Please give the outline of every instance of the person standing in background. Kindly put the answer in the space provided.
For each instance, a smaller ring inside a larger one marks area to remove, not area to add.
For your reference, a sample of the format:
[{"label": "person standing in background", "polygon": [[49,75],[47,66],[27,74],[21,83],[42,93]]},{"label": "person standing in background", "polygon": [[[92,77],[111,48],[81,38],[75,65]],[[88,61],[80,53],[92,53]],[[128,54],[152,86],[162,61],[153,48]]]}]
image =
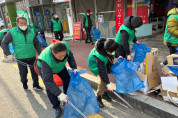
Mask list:
[{"label": "person standing in background", "polygon": [[[55,38],[56,39],[62,41],[64,37],[63,34],[63,27],[61,21],[55,13],[52,14],[53,18],[51,20],[51,33],[53,34],[54,32]],[[59,37],[60,35],[60,39]]]},{"label": "person standing in background", "polygon": [[[90,17],[90,9],[87,9],[85,14],[83,16],[83,30],[86,31],[86,36],[85,43],[89,43],[94,44],[91,37],[91,29],[93,25],[92,26],[92,21]],[[88,38],[90,41],[91,42],[88,42]]]}]

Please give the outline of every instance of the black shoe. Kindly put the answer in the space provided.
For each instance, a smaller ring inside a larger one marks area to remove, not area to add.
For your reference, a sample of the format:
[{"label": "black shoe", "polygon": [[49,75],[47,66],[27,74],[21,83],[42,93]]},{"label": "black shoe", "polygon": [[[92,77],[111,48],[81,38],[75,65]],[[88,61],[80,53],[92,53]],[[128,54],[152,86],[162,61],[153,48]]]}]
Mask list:
[{"label": "black shoe", "polygon": [[104,107],[104,105],[101,99],[101,96],[98,96],[97,99],[99,107],[102,108]]},{"label": "black shoe", "polygon": [[35,86],[34,85],[33,90],[43,90],[43,88],[42,88],[38,85],[39,86]]},{"label": "black shoe", "polygon": [[112,102],[112,100],[108,95],[106,91],[102,96],[102,98],[109,102]]},{"label": "black shoe", "polygon": [[91,43],[89,42],[84,42],[87,43]]},{"label": "black shoe", "polygon": [[26,91],[28,88],[28,87],[27,83],[23,83],[23,87]]}]

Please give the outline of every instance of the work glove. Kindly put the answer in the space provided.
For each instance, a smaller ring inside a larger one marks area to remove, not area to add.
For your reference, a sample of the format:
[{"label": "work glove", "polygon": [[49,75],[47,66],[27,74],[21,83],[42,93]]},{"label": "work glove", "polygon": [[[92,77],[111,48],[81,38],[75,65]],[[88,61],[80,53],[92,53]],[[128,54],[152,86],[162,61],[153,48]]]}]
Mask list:
[{"label": "work glove", "polygon": [[85,32],[85,28],[83,28],[83,32]]},{"label": "work glove", "polygon": [[132,59],[130,55],[128,55],[127,58],[128,61],[132,61],[130,60]]},{"label": "work glove", "polygon": [[68,103],[68,98],[66,94],[62,93],[58,96],[60,100],[61,101]]},{"label": "work glove", "polygon": [[113,93],[113,89],[111,83],[109,84],[107,84],[107,90],[108,90]]},{"label": "work glove", "polygon": [[121,56],[119,56],[118,59],[120,59],[120,57],[123,61],[124,58]]},{"label": "work glove", "polygon": [[137,41],[136,42],[139,46],[140,43]]},{"label": "work glove", "polygon": [[78,70],[76,69],[73,70],[74,74],[75,76]]},{"label": "work glove", "polygon": [[14,56],[12,55],[8,55],[7,58],[8,60],[13,61],[15,60]]}]

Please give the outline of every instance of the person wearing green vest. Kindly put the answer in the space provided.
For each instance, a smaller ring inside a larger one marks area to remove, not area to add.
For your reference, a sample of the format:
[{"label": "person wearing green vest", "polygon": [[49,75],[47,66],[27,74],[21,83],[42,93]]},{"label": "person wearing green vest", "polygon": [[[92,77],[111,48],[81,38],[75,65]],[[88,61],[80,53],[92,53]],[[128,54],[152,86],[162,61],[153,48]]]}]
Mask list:
[{"label": "person wearing green vest", "polygon": [[28,70],[27,65],[30,65],[30,69],[33,81],[33,89],[36,90],[41,90],[43,89],[39,86],[38,77],[33,67],[33,65],[36,59],[36,51],[37,51],[39,55],[41,52],[41,48],[39,44],[38,40],[35,36],[34,30],[30,29],[32,28],[27,27],[27,21],[25,17],[17,17],[16,22],[16,24],[17,26],[11,29],[10,30],[6,35],[3,40],[1,45],[4,53],[7,56],[8,60],[14,61],[14,57],[11,54],[9,50],[8,45],[11,41],[14,49],[14,53],[18,66],[20,76],[23,87],[25,90],[29,88],[28,87],[27,82],[28,82],[27,77]]},{"label": "person wearing green vest", "polygon": [[[164,38],[163,44],[164,42],[165,46],[166,44],[169,50],[170,54],[170,55],[176,53],[176,47],[178,47],[178,8],[174,8],[170,10],[169,11],[167,15],[168,17],[165,29]],[[166,65],[167,65],[168,61],[167,63],[167,60],[166,60],[163,62],[159,64],[163,66]]]},{"label": "person wearing green vest", "polygon": [[[60,101],[67,102],[67,91],[70,79],[70,76],[65,65],[68,62],[70,66],[74,71],[76,74],[77,68],[77,67],[73,54],[70,49],[69,45],[64,41],[59,41],[61,42],[57,42],[53,43],[43,50],[41,54],[39,55],[37,65],[39,71],[46,88],[47,95],[52,105],[55,110],[55,116],[58,117],[62,114],[61,113]],[[61,91],[55,83],[53,79],[53,74],[57,74],[62,80],[63,84],[63,92]]]},{"label": "person wearing green vest", "polygon": [[110,97],[108,96],[107,91],[108,90],[112,92],[113,92],[113,89],[111,84],[110,83],[108,75],[111,71],[111,67],[113,64],[114,59],[115,55],[115,52],[118,47],[118,44],[112,39],[107,39],[109,40],[103,39],[99,39],[95,44],[95,46],[91,51],[88,57],[88,64],[89,68],[94,75],[97,76],[98,80],[97,96],[97,100],[100,108],[103,108],[104,106],[103,101],[102,103],[102,98],[106,99],[109,103],[110,102],[112,101]]},{"label": "person wearing green vest", "polygon": [[5,30],[1,30],[0,33],[0,45],[1,47],[1,43],[3,39],[9,30],[10,29],[3,29]]},{"label": "person wearing green vest", "polygon": [[119,29],[119,31],[117,33],[115,40],[119,45],[119,47],[116,52],[116,57],[123,56],[121,57],[128,59],[126,60],[131,61],[130,50],[129,43],[133,41],[133,43],[135,43],[139,44],[139,43],[136,38],[135,34],[135,30],[143,24],[143,22],[141,18],[137,16],[129,16],[125,18],[123,23]]},{"label": "person wearing green vest", "polygon": [[[94,44],[91,37],[91,29],[93,25],[92,26],[92,21],[90,17],[90,9],[88,9],[87,9],[85,14],[84,12],[83,19],[83,31],[86,31],[86,36],[85,43],[89,43]],[[90,41],[91,42],[88,42],[88,38]]]},{"label": "person wearing green vest", "polygon": [[[61,21],[55,13],[52,14],[53,18],[51,20],[51,31],[52,35],[54,31],[55,40],[56,39],[62,41],[64,37],[63,34],[63,29],[62,22]],[[60,39],[59,37],[60,35]]]}]

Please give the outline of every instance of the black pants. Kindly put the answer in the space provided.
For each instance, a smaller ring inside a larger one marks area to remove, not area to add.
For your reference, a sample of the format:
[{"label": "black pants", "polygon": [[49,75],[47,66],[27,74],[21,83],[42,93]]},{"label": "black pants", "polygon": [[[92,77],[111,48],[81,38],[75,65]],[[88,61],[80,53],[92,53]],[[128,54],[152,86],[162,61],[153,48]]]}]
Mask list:
[{"label": "black pants", "polygon": [[119,45],[118,49],[116,51],[116,58],[119,58],[117,57],[122,56],[123,58],[127,58],[125,57],[127,56],[122,45]]},{"label": "black pants", "polygon": [[[176,51],[175,47],[171,46],[167,46],[169,50],[170,54],[170,55],[176,53]],[[168,64],[167,59],[162,63],[165,65],[167,65]]]},{"label": "black pants", "polygon": [[[66,68],[66,66],[62,71],[57,74],[62,80],[63,84],[63,90],[64,94],[67,94],[67,91],[70,80],[70,76]],[[56,96],[52,93],[51,92],[49,89],[46,89],[47,95],[50,101],[53,106],[54,109],[57,109],[60,105],[60,101],[59,101],[57,96]]]},{"label": "black pants", "polygon": [[[26,83],[29,81],[27,79],[28,69],[26,65],[24,65],[24,63],[28,64],[32,66],[33,66],[34,62],[35,62],[35,58],[31,59],[18,60],[17,62],[19,70],[19,72],[21,80],[22,83]],[[38,80],[38,76],[35,71],[33,67],[30,67],[31,74],[33,82],[33,87],[40,85],[39,84]]]},{"label": "black pants", "polygon": [[[62,41],[64,37],[63,34],[63,32],[61,31],[54,31],[55,39]],[[59,38],[60,35],[60,40]]]},{"label": "black pants", "polygon": [[88,38],[90,41],[90,43],[93,43],[91,36],[91,28],[85,28],[86,32],[86,36],[85,43],[88,43]]}]

